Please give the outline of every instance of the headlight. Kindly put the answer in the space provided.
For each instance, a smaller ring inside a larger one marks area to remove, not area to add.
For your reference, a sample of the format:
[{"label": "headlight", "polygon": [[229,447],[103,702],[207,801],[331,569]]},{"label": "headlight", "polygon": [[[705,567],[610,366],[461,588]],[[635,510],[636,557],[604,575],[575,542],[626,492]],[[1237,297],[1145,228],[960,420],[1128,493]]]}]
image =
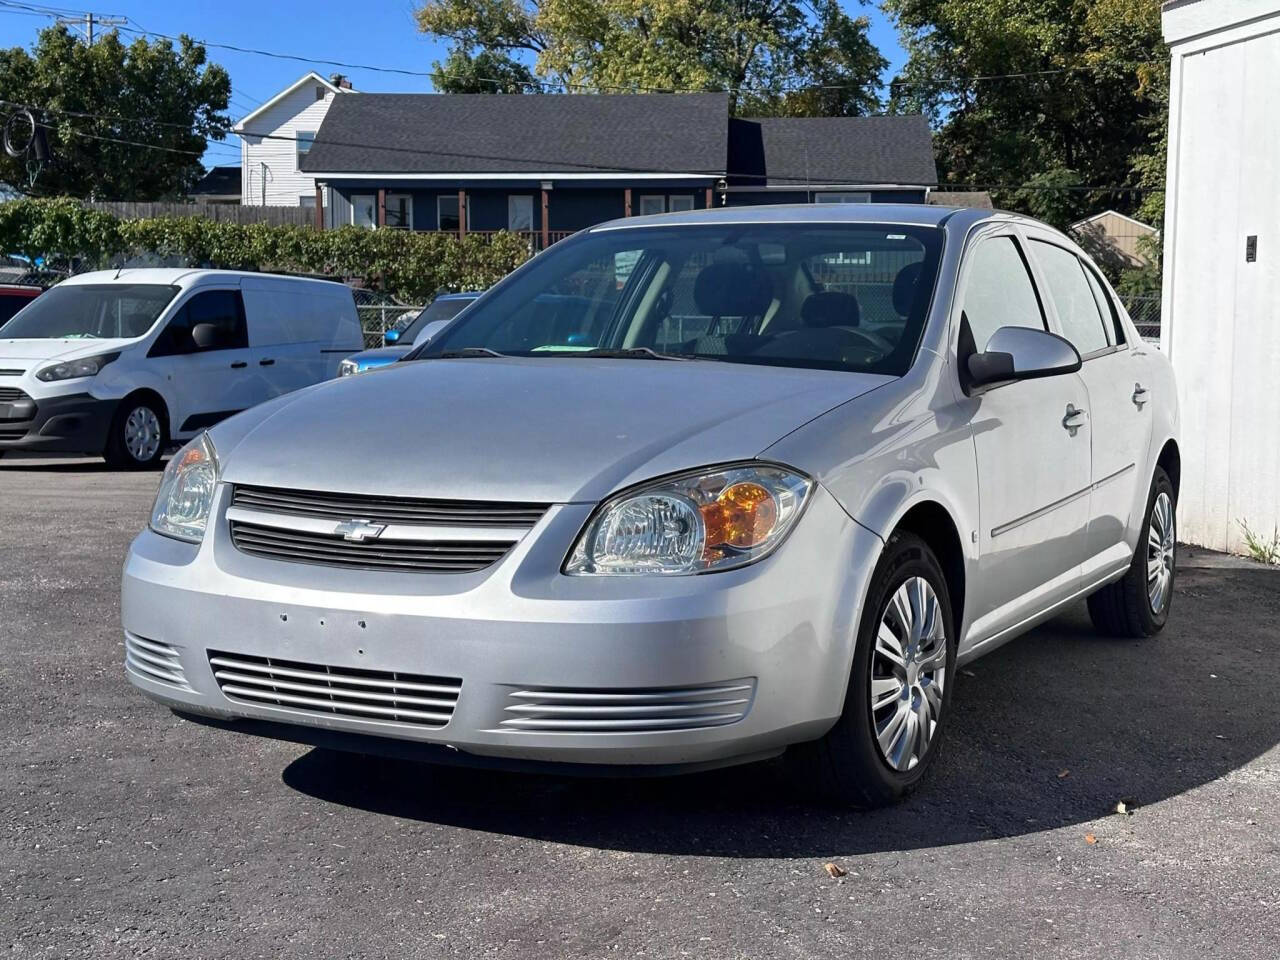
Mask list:
[{"label": "headlight", "polygon": [[359,365],[356,361],[349,359],[345,359],[340,362],[338,370],[338,376],[343,377],[353,375],[360,372]]},{"label": "headlight", "polygon": [[79,378],[91,377],[97,375],[104,366],[117,358],[120,353],[113,353],[62,362],[41,368],[35,375],[40,381],[51,382]]},{"label": "headlight", "polygon": [[745,463],[684,474],[618,495],[600,508],[583,531],[564,568],[570,575],[685,575],[739,567],[767,556],[785,537],[801,513],[813,484],[809,478],[779,466]]},{"label": "headlight", "polygon": [[166,467],[153,509],[150,526],[157,533],[178,539],[199,543],[204,535],[219,477],[219,468],[215,450],[207,433],[201,433],[174,455]]}]

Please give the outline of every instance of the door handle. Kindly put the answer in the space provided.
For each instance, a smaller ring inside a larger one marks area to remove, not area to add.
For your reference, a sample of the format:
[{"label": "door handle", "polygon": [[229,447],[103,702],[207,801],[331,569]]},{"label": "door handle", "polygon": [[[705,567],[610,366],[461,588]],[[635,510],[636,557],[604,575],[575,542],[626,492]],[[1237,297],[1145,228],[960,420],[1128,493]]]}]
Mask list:
[{"label": "door handle", "polygon": [[272,366],[276,361],[272,358],[265,358],[259,360],[259,366]]},{"label": "door handle", "polygon": [[1141,410],[1143,406],[1148,400],[1149,391],[1139,383],[1135,383],[1134,391],[1131,398],[1133,403]]},{"label": "door handle", "polygon": [[230,366],[233,369],[242,369],[247,367],[247,362],[243,361],[232,362]]},{"label": "door handle", "polygon": [[1076,408],[1069,403],[1062,421],[1062,426],[1068,430],[1070,436],[1074,437],[1080,428],[1084,426],[1087,420],[1087,415],[1086,411]]}]

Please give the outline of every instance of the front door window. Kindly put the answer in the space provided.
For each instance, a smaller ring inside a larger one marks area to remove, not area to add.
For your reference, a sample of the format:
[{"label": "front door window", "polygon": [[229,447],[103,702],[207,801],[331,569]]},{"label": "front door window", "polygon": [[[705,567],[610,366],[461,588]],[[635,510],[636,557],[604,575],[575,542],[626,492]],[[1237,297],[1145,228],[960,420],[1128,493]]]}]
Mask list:
[{"label": "front door window", "polygon": [[352,223],[356,226],[368,228],[376,227],[377,221],[377,199],[375,194],[358,194],[351,197],[352,211]]},{"label": "front door window", "polygon": [[533,197],[529,195],[510,195],[508,199],[508,229],[512,231],[533,231]]}]

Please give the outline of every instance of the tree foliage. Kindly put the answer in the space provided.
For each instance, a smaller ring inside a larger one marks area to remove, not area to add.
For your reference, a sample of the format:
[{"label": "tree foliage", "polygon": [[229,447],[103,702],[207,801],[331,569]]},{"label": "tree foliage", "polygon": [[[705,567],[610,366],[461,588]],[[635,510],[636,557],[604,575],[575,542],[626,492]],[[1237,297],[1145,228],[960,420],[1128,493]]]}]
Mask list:
[{"label": "tree foliage", "polygon": [[789,115],[849,115],[869,112],[879,106],[877,90],[886,62],[868,38],[868,20],[849,16],[835,0],[440,0],[426,0],[415,16],[422,32],[453,42],[450,59],[488,56],[491,70],[502,60],[513,70],[523,65],[520,58],[532,59],[536,75],[569,91],[588,89],[603,92],[687,90],[729,90],[733,112],[773,113]]},{"label": "tree foliage", "polygon": [[[31,52],[19,47],[0,51],[0,94],[5,100],[40,108],[54,157],[29,188],[26,161],[0,154],[0,179],[33,194],[145,201],[180,197],[204,174],[200,159],[210,137],[219,138],[230,122],[225,113],[230,93],[230,78],[220,66],[207,63],[204,47],[183,36],[176,47],[168,41],[139,39],[125,45],[115,30],[101,36],[91,45],[84,44],[61,25],[42,29]],[[148,148],[115,141],[124,140],[153,145]]]},{"label": "tree foliage", "polygon": [[1016,185],[1023,189],[995,189],[997,204],[1023,210],[1061,226],[1081,215],[1109,207],[1153,219],[1160,211],[1152,193],[1083,190],[1095,186],[1163,186],[1163,155],[1167,118],[1167,51],[1160,33],[1160,0],[885,0],[884,6],[898,24],[909,59],[893,88],[892,107],[905,112],[926,112],[937,127],[936,148],[944,182],[979,185]]},{"label": "tree foliage", "polygon": [[436,74],[432,82],[437,92],[454,94],[493,93],[516,94],[538,91],[540,84],[526,65],[491,50],[482,50],[474,54],[461,49],[453,49],[444,62],[434,63]]},{"label": "tree foliage", "polygon": [[0,249],[57,263],[75,262],[90,268],[123,263],[126,258],[144,254],[177,258],[189,264],[219,268],[311,274],[362,279],[367,286],[386,292],[406,302],[422,302],[440,289],[485,289],[530,257],[528,239],[505,231],[488,238],[469,233],[462,241],[450,233],[366,229],[350,226],[320,232],[308,227],[261,224],[245,225],[196,217],[123,219],[65,199],[23,199],[0,204]]}]

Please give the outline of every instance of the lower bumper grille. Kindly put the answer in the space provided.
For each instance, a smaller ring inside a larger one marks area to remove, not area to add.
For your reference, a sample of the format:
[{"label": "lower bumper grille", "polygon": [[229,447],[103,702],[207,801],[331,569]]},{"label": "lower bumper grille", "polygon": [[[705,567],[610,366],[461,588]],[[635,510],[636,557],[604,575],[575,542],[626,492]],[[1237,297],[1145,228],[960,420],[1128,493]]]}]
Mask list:
[{"label": "lower bumper grille", "polygon": [[452,717],[463,682],[459,679],[313,664],[257,656],[209,651],[209,662],[221,691],[230,701],[250,705],[272,705],[310,713],[368,720],[383,720],[434,728],[444,727]]},{"label": "lower bumper grille", "polygon": [[163,643],[125,632],[126,663],[129,668],[151,680],[184,688],[188,686],[178,652],[175,648]]},{"label": "lower bumper grille", "polygon": [[509,731],[534,731],[544,733],[627,733],[698,729],[732,724],[744,718],[751,705],[756,685],[754,677],[697,687],[630,689],[524,689],[511,692],[500,728]]}]

